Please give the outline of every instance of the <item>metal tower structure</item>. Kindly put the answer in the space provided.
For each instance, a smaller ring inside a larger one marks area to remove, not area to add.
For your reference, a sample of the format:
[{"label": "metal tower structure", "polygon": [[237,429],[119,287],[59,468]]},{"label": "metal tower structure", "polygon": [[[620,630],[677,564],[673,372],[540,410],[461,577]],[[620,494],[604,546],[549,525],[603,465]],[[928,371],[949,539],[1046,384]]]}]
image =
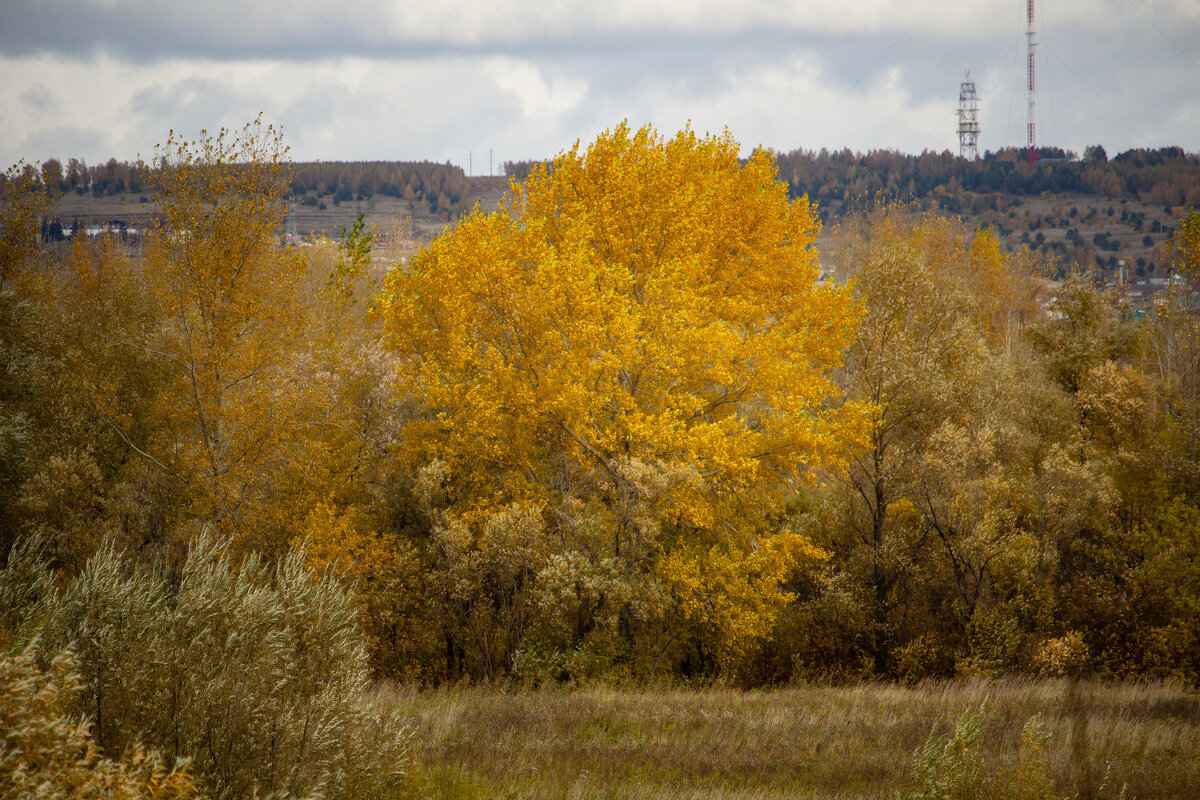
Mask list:
[{"label": "metal tower structure", "polygon": [[960,146],[960,157],[978,160],[978,151],[977,144],[980,128],[978,117],[978,99],[975,83],[968,70],[960,87],[958,114],[958,134]]},{"label": "metal tower structure", "polygon": [[1034,24],[1034,0],[1027,0],[1027,84],[1028,121],[1027,126],[1027,162],[1032,165],[1035,161],[1035,148],[1036,144],[1035,129],[1036,100],[1035,85],[1035,52],[1036,46]]}]

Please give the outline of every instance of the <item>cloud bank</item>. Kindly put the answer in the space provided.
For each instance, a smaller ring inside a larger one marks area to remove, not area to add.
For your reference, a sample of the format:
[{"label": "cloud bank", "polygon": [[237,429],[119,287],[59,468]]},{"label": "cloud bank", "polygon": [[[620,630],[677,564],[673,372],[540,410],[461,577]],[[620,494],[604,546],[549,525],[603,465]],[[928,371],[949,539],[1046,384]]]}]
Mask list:
[{"label": "cloud bank", "polygon": [[[981,93],[982,150],[1024,144],[1024,3],[874,0],[789,2],[692,0],[534,3],[509,0],[327,2],[227,2],[163,3],[150,0],[16,0],[0,9],[0,159],[147,157],[171,129],[193,136],[201,129],[240,125],[262,112],[265,120],[281,124],[296,159],[427,159],[485,168],[490,150],[496,171],[503,160],[547,157],[624,119],[670,132],[690,122],[699,131],[729,130],[745,147],[954,150],[958,83],[970,69]],[[1111,153],[1132,147],[1175,145],[1200,152],[1200,6],[1188,0],[1158,0],[1137,4],[1107,0],[1041,0],[1038,26],[1039,142],[1077,150],[1099,142]]]}]

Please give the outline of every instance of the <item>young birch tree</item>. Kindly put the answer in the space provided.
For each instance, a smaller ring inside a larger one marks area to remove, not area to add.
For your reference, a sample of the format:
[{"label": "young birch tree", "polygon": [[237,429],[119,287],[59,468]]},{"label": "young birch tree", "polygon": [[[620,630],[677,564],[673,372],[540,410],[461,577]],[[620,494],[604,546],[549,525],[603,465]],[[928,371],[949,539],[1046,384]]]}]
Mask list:
[{"label": "young birch tree", "polygon": [[[150,438],[140,441],[100,404],[100,411],[133,450],[184,487],[196,519],[235,534],[263,532],[250,522],[265,509],[262,502],[283,456],[283,448],[303,406],[305,387],[294,369],[292,349],[303,328],[304,314],[298,290],[305,264],[278,244],[276,233],[285,210],[286,152],[278,132],[255,121],[236,135],[226,131],[191,142],[171,136],[161,152],[155,182],[163,225],[148,238],[142,268],[157,323],[136,345],[162,362],[170,374],[167,389],[160,393],[156,430]],[[283,540],[267,548],[275,552]]]}]

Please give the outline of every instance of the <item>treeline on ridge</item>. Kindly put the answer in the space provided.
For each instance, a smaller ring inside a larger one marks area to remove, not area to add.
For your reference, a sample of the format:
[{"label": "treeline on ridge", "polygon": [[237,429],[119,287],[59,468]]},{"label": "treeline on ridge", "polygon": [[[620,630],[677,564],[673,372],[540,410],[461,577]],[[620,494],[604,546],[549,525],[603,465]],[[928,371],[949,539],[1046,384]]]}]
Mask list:
[{"label": "treeline on ridge", "polygon": [[[448,163],[383,161],[341,162],[331,161],[293,163],[290,192],[299,202],[316,205],[320,198],[328,197],[334,202],[362,201],[376,195],[403,199],[427,205],[430,211],[461,211],[466,198],[468,181],[462,169]],[[91,194],[97,197],[127,193],[138,194],[148,191],[147,176],[154,167],[141,162],[126,162],[111,158],[102,165],[89,166],[83,158],[69,158],[65,164],[58,158],[49,158],[38,167],[27,165],[24,178],[40,180],[48,191],[59,195],[74,192],[80,195]]]},{"label": "treeline on ridge", "polygon": [[[860,152],[800,149],[773,153],[781,180],[787,183],[792,198],[808,195],[825,213],[835,215],[853,211],[863,198],[879,197],[902,201],[923,200],[952,213],[977,212],[996,208],[994,195],[1035,196],[1044,192],[1090,194],[1114,199],[1137,198],[1166,206],[1200,206],[1200,156],[1177,147],[1127,150],[1109,159],[1101,145],[1088,146],[1082,158],[1056,148],[1038,148],[1038,162],[1030,166],[1024,149],[1010,148],[986,152],[979,160],[966,160],[947,151],[928,151],[915,155],[889,150]],[[521,181],[527,176],[537,161],[504,162],[504,173]]]},{"label": "treeline on ridge", "polygon": [[[1200,206],[1200,156],[1175,147],[1130,149],[1109,158],[1101,145],[1091,145],[1081,158],[1057,148],[1039,148],[1037,164],[1028,165],[1025,151],[1014,147],[988,152],[973,162],[944,151],[912,155],[886,149],[867,152],[798,150],[772,153],[793,198],[808,195],[828,216],[851,212],[863,198],[876,197],[902,201],[918,200],[953,213],[975,213],[996,208],[995,196],[1035,196],[1044,193],[1080,193],[1113,199],[1136,198],[1162,206]],[[362,201],[377,195],[404,199],[427,205],[430,211],[463,212],[470,185],[464,170],[448,163],[374,161],[352,162],[295,162],[291,191],[301,203],[315,204],[325,197],[337,202]],[[149,165],[110,158],[105,164],[89,166],[83,158],[47,159],[37,168],[30,164],[28,171],[38,174],[50,191],[100,196],[144,192]],[[503,173],[523,181],[539,161],[504,161]]]}]

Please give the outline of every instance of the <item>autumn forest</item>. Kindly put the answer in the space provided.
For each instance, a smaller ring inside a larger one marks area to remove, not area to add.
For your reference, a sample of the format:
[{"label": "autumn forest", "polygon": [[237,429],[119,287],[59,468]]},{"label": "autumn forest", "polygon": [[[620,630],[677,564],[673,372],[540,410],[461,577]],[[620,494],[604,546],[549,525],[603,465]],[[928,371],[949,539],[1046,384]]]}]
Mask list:
[{"label": "autumn forest", "polygon": [[[409,258],[392,252],[362,223],[303,248],[280,236],[295,175],[278,131],[257,123],[190,142],[171,136],[138,179],[162,218],[135,246],[107,236],[51,242],[38,235],[57,194],[35,170],[9,172],[0,221],[0,648],[5,654],[1,728],[44,716],[88,722],[46,759],[106,788],[94,797],[288,796],[416,796],[406,765],[422,745],[417,713],[388,715],[372,693],[387,685],[431,697],[466,684],[519,692],[719,688],[917,686],[940,681],[1166,682],[1194,706],[1200,675],[1200,210],[1182,214],[1167,243],[1167,290],[1136,314],[1091,275],[1042,250],[1008,247],[994,231],[878,196],[822,225],[813,197],[790,190],[807,161],[759,150],[745,158],[733,138],[620,126],[514,178],[497,212],[470,212]],[[1066,779],[1042,771],[1036,725],[1020,745],[1040,789],[1004,796],[1053,797]],[[29,778],[0,757],[0,783]],[[426,772],[428,796],[457,796]]]}]

